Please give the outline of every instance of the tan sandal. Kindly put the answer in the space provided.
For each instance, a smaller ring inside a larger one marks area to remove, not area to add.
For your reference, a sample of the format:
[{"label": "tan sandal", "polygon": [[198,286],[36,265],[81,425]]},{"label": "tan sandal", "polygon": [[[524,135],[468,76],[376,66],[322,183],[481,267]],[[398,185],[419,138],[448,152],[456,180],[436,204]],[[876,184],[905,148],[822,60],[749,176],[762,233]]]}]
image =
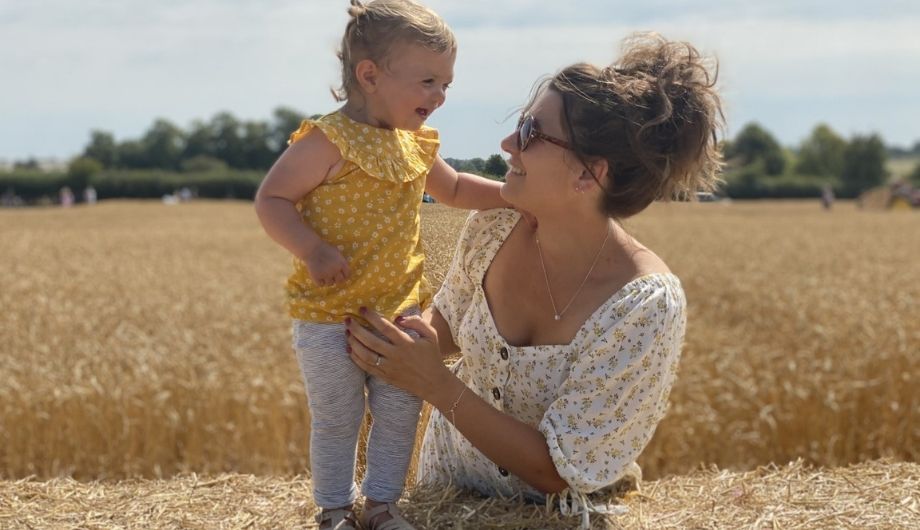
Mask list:
[{"label": "tan sandal", "polygon": [[321,528],[324,523],[330,523],[329,530],[358,530],[361,528],[358,524],[355,513],[352,508],[337,508],[339,509],[322,510],[316,516],[316,521]]},{"label": "tan sandal", "polygon": [[[386,503],[374,507],[363,512],[361,518],[362,525],[369,530],[416,530],[416,528],[400,515],[395,503]],[[375,518],[384,513],[388,513],[392,518],[388,520],[377,523],[372,522]]]}]

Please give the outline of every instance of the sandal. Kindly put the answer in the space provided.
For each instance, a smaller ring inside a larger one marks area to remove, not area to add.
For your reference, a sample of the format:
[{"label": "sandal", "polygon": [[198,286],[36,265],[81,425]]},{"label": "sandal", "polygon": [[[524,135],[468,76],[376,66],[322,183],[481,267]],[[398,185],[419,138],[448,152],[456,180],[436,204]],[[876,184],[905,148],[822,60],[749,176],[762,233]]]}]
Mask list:
[{"label": "sandal", "polygon": [[[362,525],[369,530],[415,530],[417,529],[401,516],[395,503],[386,503],[364,511],[361,517]],[[377,523],[372,522],[375,518],[384,513],[388,513],[392,518],[388,520]]]},{"label": "sandal", "polygon": [[358,524],[355,513],[352,508],[339,508],[328,510],[324,509],[316,515],[316,521],[321,528],[324,523],[330,523],[329,530],[357,530],[361,528]]}]

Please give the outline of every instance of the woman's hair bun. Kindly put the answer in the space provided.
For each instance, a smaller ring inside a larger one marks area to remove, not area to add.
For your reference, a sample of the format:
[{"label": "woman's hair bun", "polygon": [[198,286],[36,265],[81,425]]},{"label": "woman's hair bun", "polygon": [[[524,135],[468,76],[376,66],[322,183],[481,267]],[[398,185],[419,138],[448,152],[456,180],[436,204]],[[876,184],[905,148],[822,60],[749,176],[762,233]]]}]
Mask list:
[{"label": "woman's hair bun", "polygon": [[351,6],[348,10],[349,15],[354,18],[357,18],[363,15],[367,12],[367,7],[359,0],[351,0]]}]

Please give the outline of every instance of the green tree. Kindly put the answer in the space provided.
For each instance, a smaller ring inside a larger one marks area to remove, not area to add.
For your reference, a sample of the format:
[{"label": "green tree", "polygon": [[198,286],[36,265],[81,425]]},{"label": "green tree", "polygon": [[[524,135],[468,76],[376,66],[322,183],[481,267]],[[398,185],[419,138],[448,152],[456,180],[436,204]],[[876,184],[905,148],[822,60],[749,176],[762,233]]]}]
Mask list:
[{"label": "green tree", "polygon": [[87,187],[91,182],[94,176],[100,173],[104,166],[98,161],[90,157],[82,156],[74,159],[68,165],[67,175],[68,185],[72,188],[74,192],[79,193]]},{"label": "green tree", "polygon": [[126,140],[117,145],[116,159],[119,167],[131,169],[141,169],[150,167],[149,161],[147,157],[147,152],[142,143],[137,140]]},{"label": "green tree", "polygon": [[156,119],[140,141],[146,155],[146,167],[153,168],[174,170],[179,168],[180,159],[184,149],[185,138],[184,132],[177,126],[165,119]]},{"label": "green tree", "polygon": [[267,122],[254,121],[244,122],[242,129],[242,147],[243,151],[244,167],[251,169],[268,169],[272,164],[276,158],[276,154],[269,144],[270,136],[270,128]]},{"label": "green tree", "polygon": [[484,167],[484,172],[485,174],[503,178],[509,168],[503,157],[498,154],[492,154],[486,161]]},{"label": "green tree", "polygon": [[230,112],[221,112],[214,116],[211,121],[210,127],[213,132],[214,148],[214,155],[225,162],[232,168],[245,168],[246,164],[241,124]]},{"label": "green tree", "polygon": [[298,111],[287,107],[279,107],[274,110],[269,139],[269,145],[277,157],[286,149],[288,140],[291,134],[298,129],[302,121],[306,116]]},{"label": "green tree", "polygon": [[783,173],[786,163],[782,148],[772,135],[766,130],[756,123],[750,123],[741,130],[734,140],[727,145],[726,158],[740,158],[742,165],[747,166],[759,160],[763,161],[765,170],[768,175],[779,175]]},{"label": "green tree", "polygon": [[111,168],[117,166],[117,145],[113,136],[111,133],[99,130],[93,130],[91,133],[91,139],[84,151],[83,156],[91,158],[99,162],[105,168]]},{"label": "green tree", "polygon": [[206,155],[199,155],[183,160],[180,165],[180,170],[187,172],[207,172],[225,170],[227,169],[227,164],[222,160]]},{"label": "green tree", "polygon": [[211,127],[210,123],[199,120],[195,120],[186,136],[186,140],[181,158],[183,161],[192,159],[203,156],[216,159],[214,132]]},{"label": "green tree", "polygon": [[847,144],[845,140],[839,136],[826,124],[819,124],[802,144],[799,151],[796,172],[803,174],[839,178],[843,172],[844,164],[844,154]]},{"label": "green tree", "polygon": [[842,191],[847,195],[854,196],[865,190],[884,184],[888,176],[885,168],[886,158],[886,150],[882,140],[876,133],[868,136],[857,135],[848,143],[844,152],[844,166],[841,176]]}]

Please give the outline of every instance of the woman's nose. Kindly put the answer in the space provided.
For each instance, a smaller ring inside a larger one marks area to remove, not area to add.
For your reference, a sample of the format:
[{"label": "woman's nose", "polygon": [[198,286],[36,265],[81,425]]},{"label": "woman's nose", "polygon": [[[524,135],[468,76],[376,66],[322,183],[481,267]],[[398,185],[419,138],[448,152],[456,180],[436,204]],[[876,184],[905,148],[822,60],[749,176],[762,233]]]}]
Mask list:
[{"label": "woman's nose", "polygon": [[503,138],[500,144],[501,149],[506,152],[510,154],[514,154],[518,151],[516,139],[517,134],[518,133],[514,132]]}]

